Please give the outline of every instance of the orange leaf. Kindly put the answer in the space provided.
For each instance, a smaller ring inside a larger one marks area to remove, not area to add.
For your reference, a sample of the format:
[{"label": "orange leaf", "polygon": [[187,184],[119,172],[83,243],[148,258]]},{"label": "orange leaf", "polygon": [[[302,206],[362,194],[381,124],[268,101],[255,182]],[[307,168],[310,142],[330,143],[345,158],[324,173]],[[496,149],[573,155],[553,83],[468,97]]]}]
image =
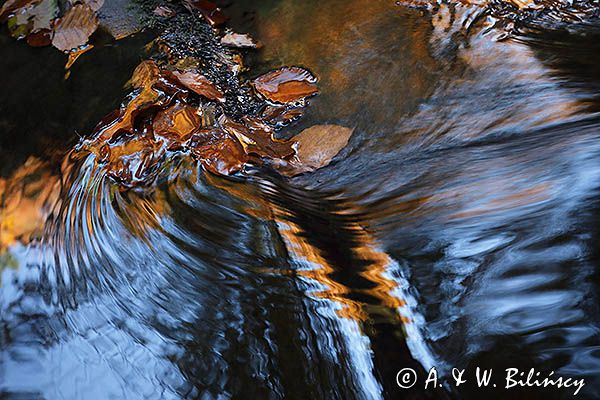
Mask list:
[{"label": "orange leaf", "polygon": [[279,103],[287,103],[296,102],[318,93],[316,83],[317,79],[307,70],[297,67],[284,67],[277,70],[269,72],[255,79],[253,82],[255,89],[266,98],[271,101]]},{"label": "orange leaf", "polygon": [[226,101],[225,100],[224,94],[217,88],[215,84],[210,81],[200,73],[192,71],[187,71],[183,72],[177,71],[172,71],[172,75],[185,87],[200,95],[212,100],[216,100],[222,102]]},{"label": "orange leaf", "polygon": [[192,135],[189,142],[189,146],[195,158],[199,159],[206,169],[216,174],[229,175],[241,170],[248,159],[240,143],[233,137],[223,130],[217,129],[203,129]]}]

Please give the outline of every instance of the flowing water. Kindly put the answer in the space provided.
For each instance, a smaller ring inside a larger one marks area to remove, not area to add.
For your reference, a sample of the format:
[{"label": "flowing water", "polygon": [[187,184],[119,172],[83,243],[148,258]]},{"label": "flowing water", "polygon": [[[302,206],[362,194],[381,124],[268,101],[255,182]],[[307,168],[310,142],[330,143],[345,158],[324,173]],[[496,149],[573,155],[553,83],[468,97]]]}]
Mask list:
[{"label": "flowing water", "polygon": [[[447,378],[452,368],[535,369],[586,380],[578,397],[600,397],[599,225],[600,217],[600,58],[598,36],[503,37],[494,20],[473,6],[443,4],[432,14],[385,1],[238,1],[226,9],[234,29],[250,32],[265,45],[247,58],[252,76],[280,65],[302,65],[318,75],[321,94],[312,100],[305,116],[285,133],[291,135],[314,124],[331,123],[355,128],[349,145],[327,168],[289,180],[261,167],[232,178],[214,177],[184,157],[170,161],[151,189],[123,191],[94,168],[93,160],[68,156],[70,146],[123,98],[122,86],[142,56],[143,34],[84,54],[64,81],[63,58],[50,49],[33,49],[2,34],[0,126],[0,219],[1,318],[0,389],[3,398],[395,399],[448,398],[569,398],[574,388],[514,388],[509,391],[478,388],[471,382],[457,388],[449,383],[425,391],[422,381],[432,366]],[[420,383],[403,391],[395,381],[401,368],[414,368]]]}]

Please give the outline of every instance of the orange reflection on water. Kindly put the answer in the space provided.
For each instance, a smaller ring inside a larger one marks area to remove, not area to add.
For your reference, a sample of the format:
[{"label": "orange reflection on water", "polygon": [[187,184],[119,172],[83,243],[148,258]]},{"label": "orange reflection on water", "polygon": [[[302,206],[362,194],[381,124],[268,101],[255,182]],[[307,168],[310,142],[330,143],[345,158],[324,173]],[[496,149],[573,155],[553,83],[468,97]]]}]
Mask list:
[{"label": "orange reflection on water", "polygon": [[31,156],[27,161],[8,178],[0,178],[0,255],[5,253],[9,247],[17,243],[27,244],[42,231],[46,219],[50,213],[50,207],[58,197],[59,189],[59,179],[50,172],[49,165]]},{"label": "orange reflection on water", "polygon": [[337,302],[344,307],[336,312],[340,317],[349,318],[363,322],[370,318],[367,309],[368,304],[351,299],[351,292],[360,292],[378,300],[382,306],[391,311],[392,315],[403,323],[410,323],[409,319],[399,314],[399,309],[405,306],[406,302],[394,294],[398,287],[398,283],[387,275],[394,262],[389,255],[378,249],[375,239],[357,222],[350,222],[346,228],[354,232],[353,241],[351,250],[357,259],[366,261],[366,267],[357,274],[375,285],[368,288],[351,288],[337,281],[332,277],[339,268],[329,262],[319,249],[305,239],[306,235],[303,229],[289,219],[290,215],[284,210],[277,208],[274,213],[281,234],[291,255],[296,258],[309,262],[314,268],[296,271],[296,274],[313,280],[323,285],[326,289],[311,293],[315,296]]},{"label": "orange reflection on water", "polygon": [[303,230],[296,224],[285,217],[290,215],[287,211],[275,206],[275,218],[288,251],[293,257],[306,261],[314,266],[314,268],[305,270],[297,270],[296,274],[315,281],[323,285],[327,289],[310,293],[315,296],[333,301],[344,306],[336,312],[340,317],[349,318],[360,321],[366,321],[367,315],[362,306],[359,302],[350,299],[346,296],[350,292],[349,288],[331,278],[335,270],[321,254],[321,250],[312,245],[305,239]]}]

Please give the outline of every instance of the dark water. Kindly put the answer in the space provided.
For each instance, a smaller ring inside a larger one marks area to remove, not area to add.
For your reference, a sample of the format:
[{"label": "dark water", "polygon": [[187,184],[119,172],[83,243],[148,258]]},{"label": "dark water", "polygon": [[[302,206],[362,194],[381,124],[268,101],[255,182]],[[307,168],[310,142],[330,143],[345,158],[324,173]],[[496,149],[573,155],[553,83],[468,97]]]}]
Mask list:
[{"label": "dark water", "polygon": [[[237,30],[250,32],[264,43],[263,49],[247,58],[254,74],[278,65],[304,65],[320,77],[321,94],[312,101],[307,114],[287,135],[314,124],[332,123],[355,128],[350,144],[330,167],[288,181],[263,168],[229,179],[206,175],[188,159],[172,160],[151,190],[123,192],[94,169],[92,160],[62,159],[80,132],[92,126],[122,98],[122,86],[142,56],[142,37],[86,53],[65,82],[60,55],[34,50],[3,36],[1,70],[1,106],[0,266],[2,270],[0,391],[5,398],[185,398],[286,399],[571,398],[574,388],[500,388],[479,389],[471,381],[455,389],[448,378],[442,388],[423,390],[426,373],[433,365],[447,379],[452,368],[465,368],[471,378],[477,366],[501,373],[508,366],[586,380],[578,398],[600,397],[599,223],[600,219],[600,55],[597,38],[576,36],[516,38],[500,42],[491,17],[480,17],[477,8],[443,5],[432,15],[382,1],[239,2],[227,9]],[[404,391],[396,385],[396,372],[411,367],[420,375],[418,385]]]}]

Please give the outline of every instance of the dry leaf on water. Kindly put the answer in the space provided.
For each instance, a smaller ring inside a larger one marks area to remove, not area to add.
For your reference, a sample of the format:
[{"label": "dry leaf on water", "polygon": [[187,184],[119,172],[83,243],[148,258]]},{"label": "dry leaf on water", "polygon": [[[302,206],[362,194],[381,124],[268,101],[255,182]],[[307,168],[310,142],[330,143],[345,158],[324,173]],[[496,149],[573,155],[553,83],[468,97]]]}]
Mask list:
[{"label": "dry leaf on water", "polygon": [[230,47],[239,48],[256,48],[260,47],[259,43],[255,41],[252,37],[247,34],[242,34],[230,32],[226,34],[221,38],[221,43],[226,46]]},{"label": "dry leaf on water", "polygon": [[328,165],[331,161],[347,144],[352,134],[353,129],[336,125],[316,125],[304,130],[292,139],[296,144],[296,154],[287,164],[285,161],[276,166],[284,175],[293,176],[307,172],[311,172]]},{"label": "dry leaf on water", "polygon": [[255,89],[268,100],[279,103],[290,103],[300,101],[319,92],[316,85],[317,78],[308,71],[299,67],[283,67],[260,76],[253,81]]},{"label": "dry leaf on water", "polygon": [[88,6],[84,4],[77,4],[67,11],[63,17],[57,20],[58,22],[55,28],[55,32],[52,44],[61,51],[68,51],[86,44],[90,36],[94,33],[98,26],[98,19],[96,13]]}]

